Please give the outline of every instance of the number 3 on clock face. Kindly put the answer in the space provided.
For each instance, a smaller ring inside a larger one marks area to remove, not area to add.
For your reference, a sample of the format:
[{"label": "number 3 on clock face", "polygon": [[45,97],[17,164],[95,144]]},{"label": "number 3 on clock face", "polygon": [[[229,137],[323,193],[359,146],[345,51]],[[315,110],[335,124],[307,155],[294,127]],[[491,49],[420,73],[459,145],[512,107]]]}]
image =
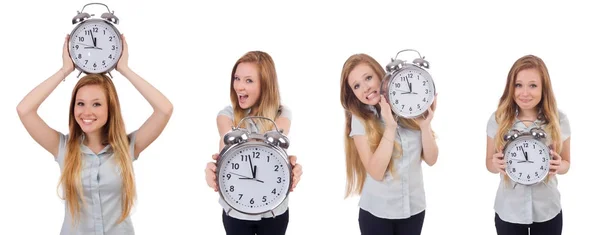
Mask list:
[{"label": "number 3 on clock face", "polygon": [[95,19],[90,19],[76,26],[70,36],[69,53],[76,67],[80,70],[86,73],[103,73],[108,72],[114,68],[118,62],[122,52],[122,44],[119,31],[112,25],[103,20]]},{"label": "number 3 on clock face", "polygon": [[425,112],[433,101],[435,93],[435,87],[432,80],[427,73],[422,72],[418,69],[409,67],[406,69],[401,70],[394,76],[388,96],[394,112],[405,117],[415,117]]},{"label": "number 3 on clock face", "polygon": [[290,184],[290,171],[287,161],[273,149],[260,146],[246,146],[241,148],[231,150],[232,152],[227,159],[223,159],[224,161],[219,170],[219,185],[222,196],[234,209],[250,214],[260,214],[272,210],[286,198]]}]

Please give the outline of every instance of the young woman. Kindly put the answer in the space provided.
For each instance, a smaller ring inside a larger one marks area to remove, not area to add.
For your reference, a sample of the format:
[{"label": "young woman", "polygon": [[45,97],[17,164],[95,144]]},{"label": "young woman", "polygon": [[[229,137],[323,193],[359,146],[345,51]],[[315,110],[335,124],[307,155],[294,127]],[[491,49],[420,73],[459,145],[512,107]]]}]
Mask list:
[{"label": "young woman", "polygon": [[423,160],[430,166],[434,165],[438,157],[438,148],[430,125],[435,109],[435,100],[425,118],[411,119],[395,118],[387,101],[380,93],[381,80],[385,75],[384,69],[370,56],[363,54],[356,54],[348,58],[343,67],[341,78],[341,103],[345,110],[346,122],[345,136],[347,184],[346,197],[352,194],[360,194],[359,211],[358,217],[361,234],[366,235],[421,234],[426,207],[421,164]]},{"label": "young woman", "polygon": [[[544,62],[538,56],[528,55],[518,59],[513,65],[508,74],[504,91],[496,111],[490,116],[487,126],[487,148],[486,165],[489,172],[501,174],[500,184],[497,191],[494,208],[496,213],[495,218],[495,227],[499,235],[515,235],[528,234],[529,228],[532,235],[538,234],[551,235],[562,233],[562,212],[556,174],[565,174],[569,170],[570,162],[570,126],[567,116],[562,112],[558,110],[547,68]],[[548,135],[548,140],[551,145],[550,175],[545,180],[538,184],[531,186],[518,185],[510,181],[505,171],[504,157],[501,150],[505,144],[503,137],[510,129],[515,128],[525,130],[534,124],[526,121],[534,121],[543,127]]]},{"label": "young woman", "polygon": [[65,217],[60,234],[135,234],[130,215],[136,196],[134,174],[132,164],[143,150],[149,146],[161,133],[170,118],[173,108],[168,99],[128,67],[128,46],[123,36],[123,53],[115,69],[131,82],[148,101],[155,111],[138,130],[126,135],[118,97],[110,77],[99,74],[92,74],[82,77],[73,89],[69,115],[69,133],[65,135],[49,127],[37,113],[37,109],[56,87],[75,69],[68,52],[68,35],[63,46],[63,64],[62,68],[35,88],[18,104],[17,111],[24,126],[33,139],[53,155],[61,170],[60,185],[63,190],[62,194],[66,203]]},{"label": "young woman", "polygon": [[[219,149],[224,148],[223,138],[225,134],[243,118],[247,116],[260,116],[269,118],[274,121],[279,129],[283,129],[285,136],[289,133],[291,122],[291,111],[286,107],[281,105],[276,70],[271,56],[264,52],[258,51],[251,51],[242,56],[234,65],[231,76],[230,94],[231,104],[219,112],[217,116],[217,125],[221,139]],[[231,210],[228,215],[229,206],[221,198],[219,201],[224,210],[222,216],[225,231],[229,235],[282,235],[286,232],[289,218],[288,205],[288,198],[274,210],[275,217],[270,213],[251,216]],[[209,162],[205,170],[207,184],[216,191],[218,191],[216,179],[216,162]],[[261,119],[255,119],[256,126],[242,123],[243,128],[252,128],[260,133],[273,129],[273,124]],[[299,181],[302,174],[302,166],[296,163],[296,156],[290,156],[290,162],[293,167],[292,192]],[[214,154],[212,159],[217,160],[219,154]]]}]

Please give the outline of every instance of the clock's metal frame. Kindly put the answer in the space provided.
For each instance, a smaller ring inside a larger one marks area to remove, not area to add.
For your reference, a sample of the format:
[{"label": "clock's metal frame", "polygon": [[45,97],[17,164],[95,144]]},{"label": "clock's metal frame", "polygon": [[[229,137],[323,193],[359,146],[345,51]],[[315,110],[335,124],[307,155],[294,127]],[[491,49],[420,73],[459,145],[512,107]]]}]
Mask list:
[{"label": "clock's metal frame", "polygon": [[[107,73],[112,79],[112,75],[110,73],[116,66],[122,55],[123,51],[123,43],[121,39],[121,33],[115,25],[119,23],[119,19],[114,14],[114,10],[112,13],[106,4],[99,3],[89,3],[84,5],[81,11],[77,11],[78,14],[72,19],[72,24],[77,24],[73,29],[69,35],[72,36],[83,24],[94,23],[103,24],[107,24],[110,28],[116,32],[118,38],[116,38],[118,47],[117,51],[117,55],[115,59],[116,63],[109,67],[103,70],[94,71],[83,68],[78,65],[73,57],[72,50],[73,44],[72,46],[71,38],[68,43],[68,51],[72,61],[76,69],[80,71],[77,77],[79,77],[82,73],[89,74],[100,74]],[[105,6],[108,10],[108,12],[102,14],[100,18],[91,18],[95,14],[89,14],[83,11],[86,6],[96,4]]]},{"label": "clock's metal frame", "polygon": [[[429,69],[429,62],[424,59],[418,51],[411,49],[406,49],[398,52],[395,58],[392,58],[390,63],[386,67],[386,75],[382,79],[380,91],[380,94],[384,95],[392,110],[392,112],[398,116],[409,119],[416,118],[428,114],[428,108],[432,105],[435,98],[435,94],[437,94],[435,83],[432,76],[426,69]],[[406,70],[415,70],[421,73],[421,76],[431,84],[432,91],[431,92],[431,98],[427,102],[426,106],[420,111],[416,111],[412,114],[405,114],[399,110],[395,104],[391,103],[390,98],[390,88],[396,79],[401,79],[396,75]],[[420,56],[415,59],[411,63],[404,60],[397,59],[399,54],[406,51],[414,51]]]},{"label": "clock's metal frame", "polygon": [[[518,120],[513,126],[513,128],[505,135],[504,134],[504,139],[506,142],[503,150],[505,166],[507,166],[505,169],[506,173],[511,180],[517,184],[522,185],[528,186],[537,184],[544,181],[545,178],[549,175],[550,169],[550,161],[553,157],[550,153],[550,148],[545,142],[547,135],[545,131],[534,121],[524,120]],[[530,182],[525,182],[516,178],[507,171],[509,171],[508,167],[509,163],[508,151],[521,142],[526,140],[532,142],[538,142],[548,156],[548,161],[543,164],[547,169],[542,177],[539,178]],[[522,123],[524,122],[531,122],[535,126],[523,131],[519,130],[514,127],[517,123]]]},{"label": "clock's metal frame", "polygon": [[[225,213],[229,214],[232,209],[241,213],[251,215],[257,215],[271,212],[272,216],[275,217],[273,210],[277,208],[289,195],[292,184],[292,167],[286,150],[289,145],[289,141],[273,120],[265,117],[255,116],[249,116],[241,119],[237,127],[232,127],[232,130],[224,136],[225,147],[220,152],[217,162],[217,167],[216,172],[217,178],[219,178],[221,169],[228,159],[234,156],[229,153],[234,153],[243,148],[268,148],[274,151],[285,164],[286,169],[290,173],[286,183],[288,188],[283,193],[284,195],[279,197],[279,199],[270,205],[267,209],[253,213],[245,211],[223,194],[222,189],[217,179],[220,197],[228,204],[231,209]],[[254,118],[259,118],[266,119],[272,122],[276,130],[266,132],[265,134],[261,134],[249,131],[240,127],[241,123],[246,119],[251,119]]]}]

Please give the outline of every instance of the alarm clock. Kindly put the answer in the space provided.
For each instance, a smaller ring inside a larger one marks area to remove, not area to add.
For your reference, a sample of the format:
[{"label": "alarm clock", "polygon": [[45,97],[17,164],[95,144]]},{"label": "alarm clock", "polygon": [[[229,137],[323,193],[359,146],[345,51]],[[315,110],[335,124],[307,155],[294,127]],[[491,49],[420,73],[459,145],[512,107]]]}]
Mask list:
[{"label": "alarm clock", "polygon": [[[107,73],[112,77],[110,71],[115,68],[122,54],[122,46],[121,35],[115,25],[119,23],[119,19],[115,16],[105,4],[99,3],[89,3],[84,6],[72,20],[72,24],[76,25],[73,29],[70,35],[69,46],[69,53],[74,65],[80,72],[77,77],[83,72],[87,74],[98,73]],[[98,18],[90,18],[95,15],[84,12],[85,7],[92,4],[96,4],[105,6],[109,12],[104,13]]]},{"label": "alarm clock", "polygon": [[[434,100],[436,92],[435,85],[431,75],[427,70],[430,63],[423,58],[418,51],[411,49],[407,49],[399,52],[397,54],[386,67],[386,74],[382,80],[380,92],[391,106],[392,112],[398,116],[410,119],[420,116],[426,113]],[[406,51],[414,51],[420,56],[411,62],[403,60],[397,59],[398,55]]]},{"label": "alarm clock", "polygon": [[549,162],[551,158],[550,149],[546,144],[546,139],[547,135],[545,131],[537,125],[531,128],[527,131],[520,131],[516,129],[512,129],[504,136],[504,140],[507,141],[503,150],[505,163],[506,165],[505,170],[509,178],[516,183],[523,185],[533,185],[542,181],[549,174]]},{"label": "alarm clock", "polygon": [[249,116],[240,120],[240,125],[245,119],[260,118],[267,119],[273,123],[276,130],[266,131],[263,135],[243,128],[239,125],[224,135],[223,139],[225,146],[221,151],[218,159],[216,172],[219,192],[222,199],[233,209],[243,214],[254,215],[270,212],[275,216],[273,210],[283,202],[288,196],[292,182],[291,167],[286,150],[289,146],[289,140],[270,118],[258,116]]}]

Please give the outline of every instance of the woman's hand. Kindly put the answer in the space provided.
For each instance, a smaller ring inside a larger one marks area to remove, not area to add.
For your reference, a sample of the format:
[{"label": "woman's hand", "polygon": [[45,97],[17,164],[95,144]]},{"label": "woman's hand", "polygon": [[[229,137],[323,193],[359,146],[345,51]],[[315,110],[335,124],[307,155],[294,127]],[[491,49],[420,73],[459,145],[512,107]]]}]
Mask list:
[{"label": "woman's hand", "polygon": [[496,152],[492,157],[492,165],[497,171],[503,175],[506,175],[505,166],[504,156],[502,152]]},{"label": "woman's hand", "polygon": [[121,73],[125,70],[129,69],[128,64],[128,46],[125,38],[123,34],[121,35],[122,45],[122,53],[120,58],[117,64],[116,69],[117,71]]},{"label": "woman's hand", "polygon": [[62,71],[64,76],[66,77],[67,76],[72,72],[74,71],[74,64],[70,56],[68,48],[68,44],[70,37],[71,36],[67,34],[63,46],[63,51],[62,56],[63,64],[61,70]]},{"label": "woman's hand", "polygon": [[395,129],[398,125],[393,115],[390,107],[387,101],[383,95],[380,95],[380,100],[379,104],[381,109],[381,114],[385,124],[386,129],[387,128],[391,128]]},{"label": "woman's hand", "polygon": [[562,162],[562,158],[558,153],[551,149],[550,151],[552,158],[549,163],[550,164],[549,169],[549,174],[551,175],[556,175],[561,166]]},{"label": "woman's hand", "polygon": [[[205,179],[208,186],[214,189],[215,193],[216,192],[218,191],[218,187],[216,179],[216,163],[214,162],[209,162],[206,167],[205,170]],[[213,160],[217,160],[219,156],[219,154],[213,154],[212,157]]]},{"label": "woman's hand", "polygon": [[437,95],[437,93],[434,98],[434,100],[432,104],[428,109],[427,116],[420,117],[416,119],[420,127],[420,129],[423,129],[427,127],[430,127],[431,121],[433,118],[436,107]]},{"label": "woman's hand", "polygon": [[290,190],[292,193],[294,189],[300,180],[301,178],[302,173],[303,175],[302,167],[300,164],[296,163],[297,159],[298,158],[294,155],[290,155],[289,158],[290,163],[292,166],[292,185],[290,189]]}]

